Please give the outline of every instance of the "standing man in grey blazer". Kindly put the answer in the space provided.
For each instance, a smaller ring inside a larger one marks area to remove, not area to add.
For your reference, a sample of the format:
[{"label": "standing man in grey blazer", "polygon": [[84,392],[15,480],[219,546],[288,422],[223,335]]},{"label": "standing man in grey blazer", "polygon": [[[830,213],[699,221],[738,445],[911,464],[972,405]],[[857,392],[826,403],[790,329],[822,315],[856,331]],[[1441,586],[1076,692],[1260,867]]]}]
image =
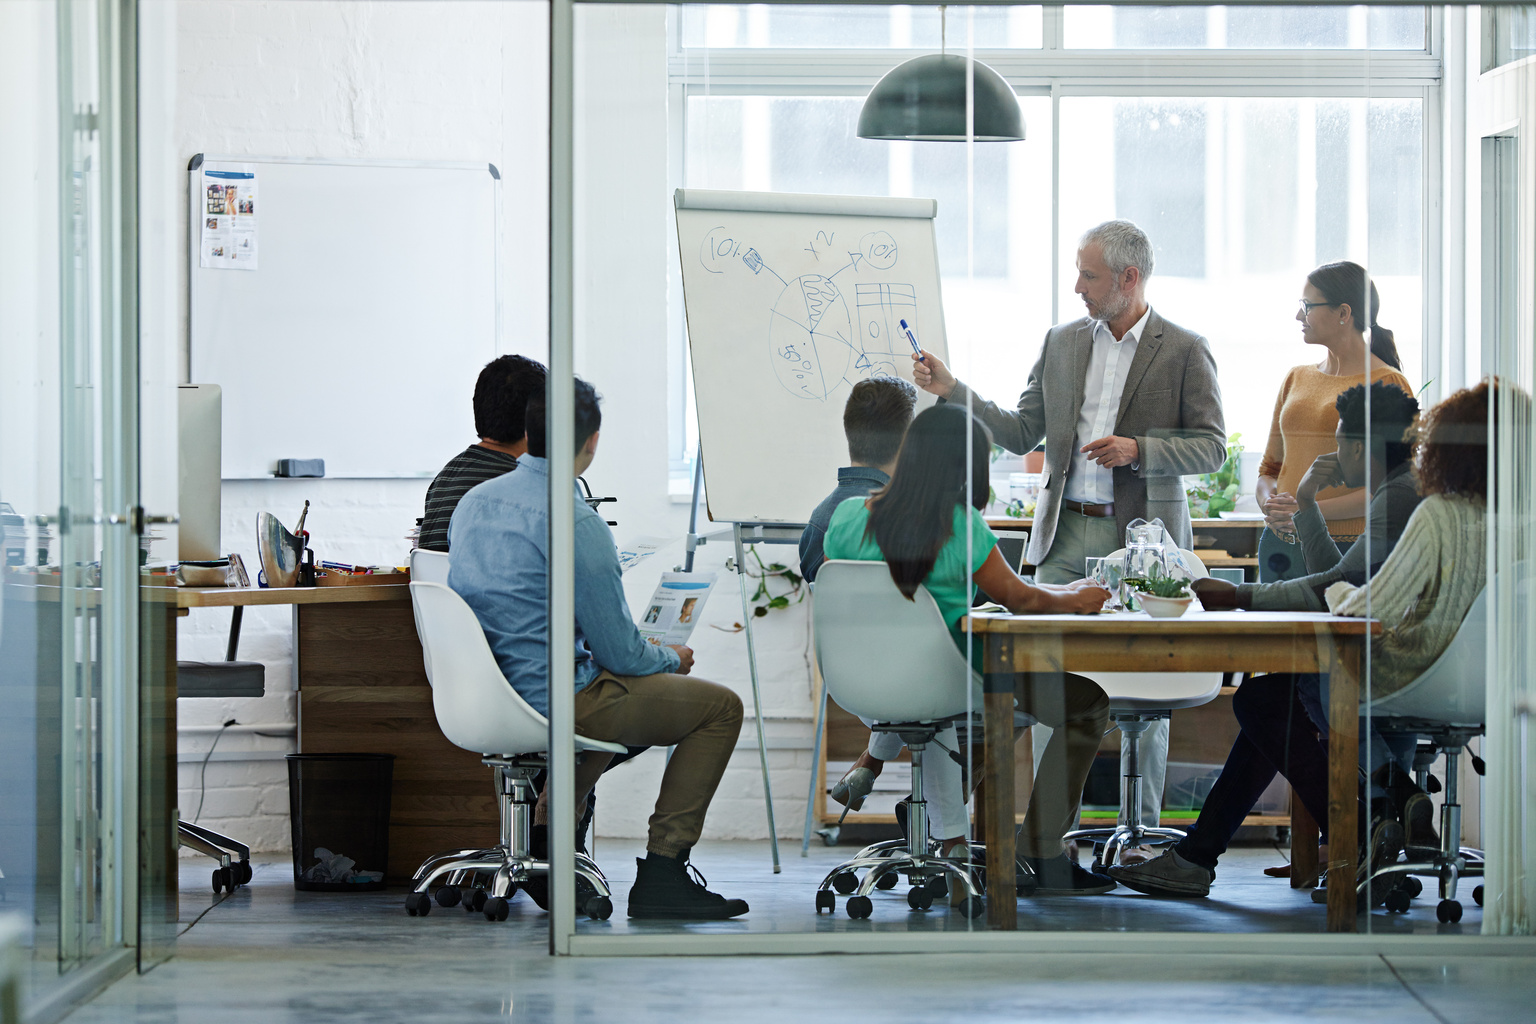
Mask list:
[{"label": "standing man in grey blazer", "polygon": [[[1084,577],[1086,558],[1106,555],[1124,545],[1126,526],[1136,518],[1161,518],[1181,548],[1192,548],[1192,530],[1181,476],[1217,471],[1226,458],[1226,434],[1214,360],[1204,337],[1164,320],[1146,303],[1145,287],[1153,268],[1153,247],[1144,232],[1130,221],[1116,220],[1089,229],[1079,242],[1075,291],[1086,305],[1087,317],[1051,328],[1014,411],[978,397],[931,352],[913,360],[917,385],[947,401],[971,406],[1003,448],[1022,454],[1045,442],[1044,482],[1026,555],[1041,583],[1062,584]],[[1143,736],[1144,822],[1155,824],[1160,806],[1167,745],[1166,721]]]}]

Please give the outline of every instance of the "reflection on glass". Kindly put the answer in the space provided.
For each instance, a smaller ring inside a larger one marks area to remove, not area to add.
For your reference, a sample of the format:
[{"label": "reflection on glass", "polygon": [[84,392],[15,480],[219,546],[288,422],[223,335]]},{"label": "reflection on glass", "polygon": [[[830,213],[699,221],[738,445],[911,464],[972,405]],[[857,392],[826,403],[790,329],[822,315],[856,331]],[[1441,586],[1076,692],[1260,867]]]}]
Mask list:
[{"label": "reflection on glass", "polygon": [[[860,5],[841,6],[753,5],[689,5],[681,7],[681,40],[684,47],[746,48],[897,48],[938,49],[941,44],[940,14],[936,7]],[[1038,5],[948,7],[947,39],[950,50],[964,49],[968,41],[976,48],[1037,48],[1041,46],[1042,9]]]},{"label": "reflection on glass", "polygon": [[1486,71],[1536,54],[1536,4],[1498,4],[1485,6],[1482,10],[1483,28],[1483,70]]},{"label": "reflection on glass", "polygon": [[1387,7],[1299,6],[1070,6],[1064,8],[1065,46],[1075,49],[1359,49],[1418,50],[1426,47],[1426,8],[1422,6]]},{"label": "reflection on glass", "polygon": [[[1423,141],[1422,104],[1419,100],[1361,100],[1066,97],[1062,101],[1061,251],[1063,267],[1069,266],[1081,231],[1107,218],[1124,217],[1143,225],[1153,242],[1157,264],[1148,286],[1151,303],[1168,318],[1207,335],[1218,364],[1229,433],[1240,433],[1250,452],[1262,448],[1278,388],[1289,367],[1313,359],[1293,318],[1303,279],[1317,265],[1348,258],[1368,267],[1381,295],[1381,321],[1393,328],[1405,375],[1416,389],[1424,384],[1421,364],[1420,173]],[[1062,319],[1083,307],[1063,274]],[[1100,144],[1109,139],[1109,159],[1079,161],[1072,156]]]}]

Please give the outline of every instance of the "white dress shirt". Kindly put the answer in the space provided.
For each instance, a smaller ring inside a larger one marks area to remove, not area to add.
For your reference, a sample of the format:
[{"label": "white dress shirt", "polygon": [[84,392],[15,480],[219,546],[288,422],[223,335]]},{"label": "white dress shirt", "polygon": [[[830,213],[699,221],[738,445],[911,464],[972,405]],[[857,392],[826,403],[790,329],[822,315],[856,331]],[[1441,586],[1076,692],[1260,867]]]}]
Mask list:
[{"label": "white dress shirt", "polygon": [[1110,435],[1117,417],[1128,373],[1151,311],[1151,307],[1117,342],[1106,321],[1094,321],[1092,352],[1084,383],[1084,398],[1077,422],[1074,452],[1063,495],[1069,500],[1085,504],[1102,504],[1113,502],[1113,469],[1099,465],[1079,450],[1082,446]]}]

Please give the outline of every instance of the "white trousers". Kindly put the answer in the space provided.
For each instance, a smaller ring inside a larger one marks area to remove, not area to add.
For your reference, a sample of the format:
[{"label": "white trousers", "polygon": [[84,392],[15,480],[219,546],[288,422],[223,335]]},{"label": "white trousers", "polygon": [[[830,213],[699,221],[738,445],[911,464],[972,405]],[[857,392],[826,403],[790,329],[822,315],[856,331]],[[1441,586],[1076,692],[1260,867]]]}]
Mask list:
[{"label": "white trousers", "polygon": [[[964,790],[961,768],[938,743],[951,750],[959,749],[954,726],[947,726],[936,734],[935,741],[924,748],[922,779],[929,820],[929,833],[932,838],[947,839],[966,834],[968,825],[967,800]],[[899,735],[888,732],[872,732],[868,750],[871,756],[882,761],[888,761],[898,757],[904,745]],[[866,726],[873,726],[873,719],[861,719]]]}]

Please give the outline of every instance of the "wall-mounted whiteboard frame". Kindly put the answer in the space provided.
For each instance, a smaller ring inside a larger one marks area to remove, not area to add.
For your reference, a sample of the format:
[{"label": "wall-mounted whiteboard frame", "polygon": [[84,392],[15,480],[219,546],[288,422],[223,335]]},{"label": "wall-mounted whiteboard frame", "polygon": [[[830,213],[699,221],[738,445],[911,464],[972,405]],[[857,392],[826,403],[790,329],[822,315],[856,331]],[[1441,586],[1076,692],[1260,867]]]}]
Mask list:
[{"label": "wall-mounted whiteboard frame", "polygon": [[[188,164],[188,382],[220,384],[224,395],[223,472],[226,479],[270,478],[279,458],[324,458],[327,476],[357,478],[430,477],[474,436],[471,397],[482,365],[503,352],[502,197],[500,172],[490,163],[294,158],[197,154]],[[204,166],[246,164],[257,172],[258,270],[214,269],[200,267]]]}]

